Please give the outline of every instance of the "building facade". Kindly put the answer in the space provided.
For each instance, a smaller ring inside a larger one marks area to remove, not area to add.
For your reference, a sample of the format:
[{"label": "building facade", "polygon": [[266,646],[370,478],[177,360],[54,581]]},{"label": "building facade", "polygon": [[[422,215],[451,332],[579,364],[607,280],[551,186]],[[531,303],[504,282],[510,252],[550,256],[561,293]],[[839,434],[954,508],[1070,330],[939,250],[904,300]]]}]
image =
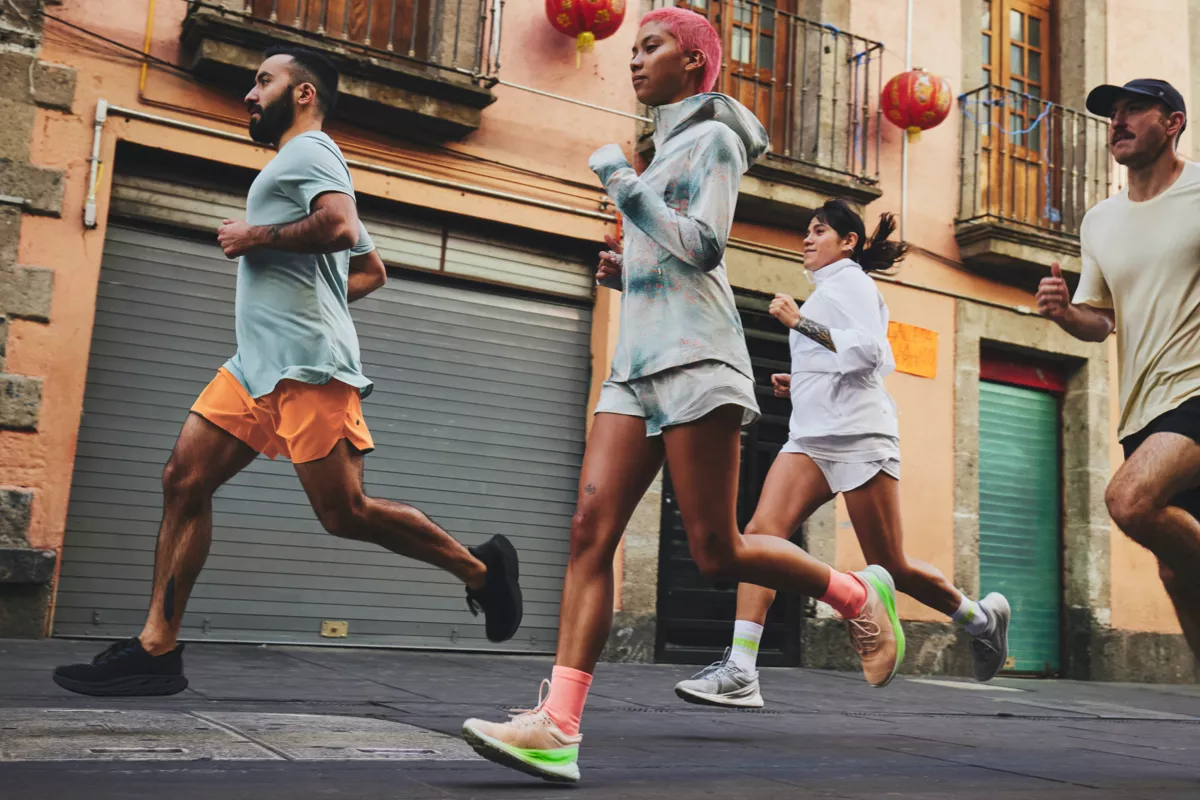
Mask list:
[{"label": "building facade", "polygon": [[[628,85],[628,52],[640,14],[664,0],[629,0],[624,27],[577,63],[574,42],[551,29],[540,0],[14,0],[0,6],[0,100],[9,120],[0,147],[0,636],[122,637],[139,630],[147,601],[160,508],[159,475],[191,401],[233,349],[234,266],[214,244],[217,224],[243,213],[246,188],[273,153],[248,140],[243,98],[265,47],[286,42],[324,50],[343,71],[338,111],[327,127],[351,164],[361,212],[391,273],[387,287],[353,308],[374,393],[364,404],[379,449],[366,462],[372,492],[420,506],[468,543],[504,531],[522,551],[527,610],[512,652],[552,652],[578,473],[590,415],[615,345],[619,294],[592,286],[596,251],[618,221],[586,162],[594,148],[615,141],[643,163],[652,156],[646,118]],[[1053,260],[1077,278],[1081,215],[1123,183],[1106,150],[1106,124],[1081,110],[1090,86],[1148,76],[1170,79],[1195,106],[1200,84],[1200,0],[914,0],[912,6],[881,0],[709,0],[679,4],[709,16],[725,38],[727,57],[719,88],[751,107],[771,133],[771,153],[745,177],[727,260],[760,386],[764,419],[744,436],[740,516],[748,520],[768,467],[786,436],[788,405],[769,396],[769,373],[787,368],[787,338],[765,312],[773,293],[809,294],[800,251],[809,214],[828,197],[850,198],[872,223],[884,210],[900,214],[912,254],[895,275],[881,277],[899,370],[887,380],[900,414],[906,547],[974,595],[1001,587],[1015,603],[1012,671],[1095,679],[1196,680],[1197,674],[1150,556],[1115,529],[1104,508],[1104,485],[1119,462],[1115,346],[1078,343],[1033,313],[1032,291]],[[448,575],[322,533],[288,464],[260,460],[216,496],[213,553],[190,602],[183,636],[195,640],[490,649]],[[689,560],[667,473],[641,503],[619,552],[616,622],[607,658],[708,664],[725,647],[733,619],[733,589],[704,582]],[[764,663],[849,667],[844,633],[807,598],[779,598],[768,622]],[[881,86],[911,64],[947,78],[959,99],[947,120],[911,144],[880,115]],[[968,670],[966,650],[939,616],[905,598],[900,609],[912,638],[906,670],[955,674]],[[846,570],[863,562],[843,506],[831,502],[796,535],[812,553]],[[1189,129],[1181,149],[1196,158],[1200,142]]]}]

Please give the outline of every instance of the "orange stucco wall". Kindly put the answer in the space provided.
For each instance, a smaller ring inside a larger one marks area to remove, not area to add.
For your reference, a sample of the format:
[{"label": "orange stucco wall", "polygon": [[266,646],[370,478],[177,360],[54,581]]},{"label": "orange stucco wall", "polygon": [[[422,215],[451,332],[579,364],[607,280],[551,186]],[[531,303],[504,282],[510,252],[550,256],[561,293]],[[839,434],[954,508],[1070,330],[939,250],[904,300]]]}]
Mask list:
[{"label": "orange stucco wall", "polygon": [[[104,177],[97,193],[101,226],[87,232],[81,218],[97,100],[241,133],[245,118],[237,91],[217,92],[162,69],[152,68],[140,94],[138,61],[49,22],[42,58],[78,69],[77,96],[72,114],[41,110],[31,152],[34,163],[67,170],[63,218],[25,217],[20,244],[20,263],[56,269],[51,323],[11,322],[8,344],[9,370],[46,377],[40,427],[36,434],[0,432],[0,483],[36,488],[31,540],[35,546],[57,548],[62,542],[83,392],[116,140],[120,138],[256,168],[271,156],[264,149],[114,116],[106,126],[103,142]],[[940,568],[953,579],[954,298],[920,290],[924,286],[1014,306],[1032,306],[1030,294],[989,282],[959,268],[953,225],[958,203],[958,127],[955,115],[909,148],[909,192],[904,233],[917,247],[897,276],[903,285],[881,284],[893,319],[939,332],[938,371],[934,380],[896,373],[886,382],[899,407],[904,471],[902,499],[907,552]],[[352,158],[590,210],[600,210],[603,197],[585,162],[594,148],[617,141],[631,154],[635,125],[628,119],[498,85],[496,102],[484,112],[482,128],[464,141],[430,148],[333,123],[329,130]],[[576,68],[574,43],[545,24],[542,0],[507,0],[501,73],[506,80],[628,112],[637,110],[627,79],[627,52],[637,27],[632,19]],[[1162,25],[1163,20],[1186,19],[1188,0],[1109,0],[1108,71],[1114,81],[1151,73],[1190,87],[1186,25]],[[356,170],[356,188],[367,194],[598,242],[610,227],[604,221]],[[1153,559],[1114,530],[1112,536],[1112,621],[1115,627],[1177,632],[1170,604],[1158,584]],[[913,63],[948,78],[956,91],[964,90],[960,0],[918,0]],[[140,49],[150,0],[105,0],[103,16],[95,13],[95,0],[67,0],[52,13]],[[852,1],[850,31],[888,44],[882,67],[889,76],[904,69],[904,2]],[[869,216],[901,211],[901,131],[885,124],[881,160],[882,198],[868,208]],[[599,291],[592,339],[594,391],[607,372],[617,328],[617,295]],[[178,61],[183,2],[157,2],[151,52],[161,58]],[[797,233],[739,222],[734,236],[792,250],[801,248]],[[837,567],[861,567],[861,555],[842,506],[839,511]],[[909,619],[937,619],[937,615],[905,597],[900,610]],[[1116,387],[1113,375],[1113,468],[1121,461],[1115,438]]]},{"label": "orange stucco wall", "polygon": [[[901,447],[900,497],[905,551],[911,557],[933,564],[953,580],[954,566],[954,454],[954,356],[955,300],[904,287],[880,284],[893,321],[915,325],[938,332],[937,373],[933,379],[895,372],[884,381],[897,405]],[[843,501],[839,497],[837,509],[837,569],[861,569],[866,565]],[[939,620],[941,615],[906,596],[900,596],[899,611],[904,618],[920,620]]]}]

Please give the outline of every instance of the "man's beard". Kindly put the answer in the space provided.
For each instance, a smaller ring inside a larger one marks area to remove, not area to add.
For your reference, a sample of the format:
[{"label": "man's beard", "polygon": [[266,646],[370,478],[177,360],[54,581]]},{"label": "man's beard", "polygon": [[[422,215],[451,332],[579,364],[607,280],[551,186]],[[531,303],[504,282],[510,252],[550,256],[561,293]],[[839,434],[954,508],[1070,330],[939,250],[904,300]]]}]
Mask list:
[{"label": "man's beard", "polygon": [[256,121],[252,119],[249,123],[249,134],[255,142],[277,146],[283,135],[292,125],[294,121],[294,107],[292,103],[291,92],[289,91],[266,106],[257,106],[251,109],[251,113],[258,113],[260,118]]}]

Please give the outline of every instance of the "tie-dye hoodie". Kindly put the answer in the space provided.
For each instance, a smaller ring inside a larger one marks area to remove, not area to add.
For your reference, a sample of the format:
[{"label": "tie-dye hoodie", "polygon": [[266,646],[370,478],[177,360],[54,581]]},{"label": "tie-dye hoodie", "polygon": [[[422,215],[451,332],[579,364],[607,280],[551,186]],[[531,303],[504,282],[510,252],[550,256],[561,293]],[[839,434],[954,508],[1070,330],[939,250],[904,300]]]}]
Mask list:
[{"label": "tie-dye hoodie", "polygon": [[749,110],[728,96],[708,92],[653,110],[655,157],[641,177],[635,173],[616,144],[594,152],[589,164],[625,219],[621,284],[610,287],[622,289],[619,338],[612,366],[612,381],[626,381],[709,359],[723,362],[753,378],[743,330],[726,274],[724,251],[731,228],[741,177],[766,150],[768,141],[765,129]]}]

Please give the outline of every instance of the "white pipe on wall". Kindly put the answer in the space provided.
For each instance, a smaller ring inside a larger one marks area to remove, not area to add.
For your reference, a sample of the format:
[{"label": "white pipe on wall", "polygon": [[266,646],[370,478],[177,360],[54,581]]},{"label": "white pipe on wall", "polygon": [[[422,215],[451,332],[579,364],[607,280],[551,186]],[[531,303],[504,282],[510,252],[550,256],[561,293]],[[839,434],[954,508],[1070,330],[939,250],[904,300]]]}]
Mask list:
[{"label": "white pipe on wall", "polygon": [[97,102],[94,121],[94,129],[88,192],[86,196],[84,212],[84,223],[86,228],[91,229],[97,227],[97,216],[96,193],[100,168],[101,142],[104,125],[107,118],[109,104],[102,99]]},{"label": "white pipe on wall", "polygon": [[[908,205],[908,175],[909,145],[907,133],[902,141],[901,202],[899,230],[901,240],[905,241],[905,235]],[[912,70],[913,22],[914,0],[907,0],[906,36],[905,45],[905,71]]]}]

